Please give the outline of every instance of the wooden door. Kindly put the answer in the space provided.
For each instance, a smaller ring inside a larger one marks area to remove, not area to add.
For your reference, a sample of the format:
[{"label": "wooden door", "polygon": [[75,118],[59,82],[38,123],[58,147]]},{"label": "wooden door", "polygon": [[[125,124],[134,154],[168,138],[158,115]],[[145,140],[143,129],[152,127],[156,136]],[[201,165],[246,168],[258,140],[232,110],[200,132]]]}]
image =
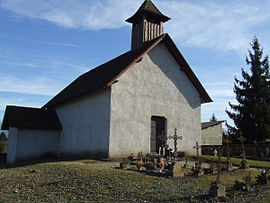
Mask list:
[{"label": "wooden door", "polygon": [[151,120],[151,136],[150,151],[151,153],[155,153],[156,151],[156,122],[155,120]]},{"label": "wooden door", "polygon": [[152,116],[151,121],[151,140],[150,149],[151,153],[159,153],[159,151],[160,147],[165,146],[166,142],[165,140],[162,140],[162,136],[163,132],[166,136],[166,118],[162,117],[154,116]]}]

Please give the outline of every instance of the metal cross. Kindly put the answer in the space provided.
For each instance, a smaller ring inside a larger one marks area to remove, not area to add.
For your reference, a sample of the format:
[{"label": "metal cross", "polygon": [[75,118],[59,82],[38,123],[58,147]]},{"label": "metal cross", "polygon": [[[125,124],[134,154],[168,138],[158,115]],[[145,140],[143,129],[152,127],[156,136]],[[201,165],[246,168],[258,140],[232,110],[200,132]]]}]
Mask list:
[{"label": "metal cross", "polygon": [[177,136],[177,130],[175,127],[175,134],[173,136],[169,136],[169,139],[174,139],[174,149],[175,161],[177,157],[177,142],[178,138],[180,140],[182,140],[182,136]]},{"label": "metal cross", "polygon": [[199,146],[198,141],[196,141],[196,145],[192,147],[195,149],[196,149],[197,153],[197,162],[199,162],[199,148],[201,148],[201,146]]},{"label": "metal cross", "polygon": [[240,138],[237,140],[240,140],[242,146],[242,150],[243,158],[242,156],[243,160],[246,160],[245,150],[244,145],[244,141],[247,139],[243,137],[242,132],[241,130],[240,132]]}]

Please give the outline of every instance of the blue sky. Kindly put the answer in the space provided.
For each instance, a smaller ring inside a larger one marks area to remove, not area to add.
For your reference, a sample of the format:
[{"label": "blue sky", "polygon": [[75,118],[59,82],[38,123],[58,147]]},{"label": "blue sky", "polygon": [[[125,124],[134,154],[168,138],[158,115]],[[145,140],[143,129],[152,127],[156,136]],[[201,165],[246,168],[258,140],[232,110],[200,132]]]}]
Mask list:
[{"label": "blue sky", "polygon": [[[0,0],[0,122],[2,119],[6,105],[17,105],[38,107],[42,106],[66,86],[83,73],[125,52],[130,50],[131,26],[124,20],[134,14],[144,0],[27,0]],[[259,39],[265,54],[270,54],[270,1],[262,0],[203,0],[153,0],[157,7],[166,15],[173,19],[165,24],[165,32],[169,33],[214,102],[202,105],[202,121],[208,121],[213,112],[219,120],[229,120],[225,112],[229,101],[235,103],[235,96],[233,90],[234,76],[240,77],[241,68],[248,69],[245,63],[245,56],[250,48],[250,44],[255,34]]]}]

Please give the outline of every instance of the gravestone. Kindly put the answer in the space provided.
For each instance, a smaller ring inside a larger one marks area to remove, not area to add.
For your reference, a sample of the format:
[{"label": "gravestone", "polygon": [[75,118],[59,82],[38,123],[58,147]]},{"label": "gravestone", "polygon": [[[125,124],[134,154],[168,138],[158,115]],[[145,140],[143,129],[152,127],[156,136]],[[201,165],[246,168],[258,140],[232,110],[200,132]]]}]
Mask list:
[{"label": "gravestone", "polygon": [[184,173],[182,169],[182,167],[180,163],[181,162],[175,162],[173,167],[172,170],[172,177],[184,177]]},{"label": "gravestone", "polygon": [[222,150],[221,153],[219,155],[217,167],[217,176],[216,181],[212,182],[211,185],[209,195],[220,198],[225,198],[226,196],[226,187],[222,185],[220,179],[221,164],[221,160]]}]

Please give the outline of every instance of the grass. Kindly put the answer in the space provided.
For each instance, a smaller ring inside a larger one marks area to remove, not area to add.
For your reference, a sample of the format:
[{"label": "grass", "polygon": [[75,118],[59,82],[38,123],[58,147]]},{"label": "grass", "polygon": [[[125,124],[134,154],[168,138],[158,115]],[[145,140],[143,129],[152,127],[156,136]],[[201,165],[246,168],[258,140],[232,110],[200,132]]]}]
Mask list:
[{"label": "grass", "polygon": [[[266,161],[260,161],[252,160],[248,160],[249,165],[250,167],[261,168],[270,168],[270,162]],[[201,155],[200,158],[204,160],[209,162],[214,161],[218,161],[218,157],[205,155]],[[240,166],[240,164],[242,160],[243,159],[236,158],[232,158],[230,159],[232,163],[232,164],[236,166]],[[226,163],[227,159],[227,157],[221,157],[221,161],[222,163]]]},{"label": "grass", "polygon": [[[125,171],[114,168],[120,165],[116,162],[104,162],[89,160],[81,160],[79,161],[68,161],[41,163],[5,169],[0,169],[0,202],[15,202],[19,201],[26,202],[115,202],[180,202],[184,201],[193,202],[200,202],[197,196],[208,194],[211,182],[215,180],[217,176],[209,175],[196,178],[190,177],[166,179],[166,178],[150,176],[140,173],[132,171]],[[238,170],[235,172],[226,172],[222,174],[221,179],[222,183],[231,187],[236,179],[241,179],[248,174],[248,170]],[[252,180],[255,181],[255,176],[260,172],[252,170]],[[265,199],[269,198],[267,194]]]}]

